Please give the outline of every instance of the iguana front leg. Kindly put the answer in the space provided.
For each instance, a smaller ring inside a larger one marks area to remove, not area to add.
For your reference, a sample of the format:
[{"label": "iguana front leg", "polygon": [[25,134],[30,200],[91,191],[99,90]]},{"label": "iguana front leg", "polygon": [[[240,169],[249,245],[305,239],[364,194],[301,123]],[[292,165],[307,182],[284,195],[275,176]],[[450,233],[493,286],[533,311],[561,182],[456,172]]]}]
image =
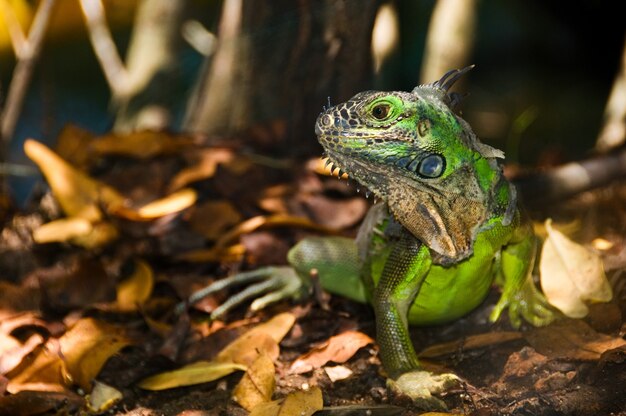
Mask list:
[{"label": "iguana front leg", "polygon": [[400,237],[389,244],[393,245],[385,263],[372,300],[376,318],[376,337],[383,366],[390,377],[388,387],[397,393],[405,394],[411,397],[417,405],[426,409],[445,409],[445,403],[432,395],[446,390],[459,379],[454,374],[442,374],[436,375],[420,369],[419,362],[409,335],[407,314],[419,291],[429,271],[432,261],[428,248],[403,228]]},{"label": "iguana front leg", "polygon": [[534,326],[546,326],[555,319],[557,313],[549,304],[541,292],[537,290],[532,278],[532,269],[535,260],[536,240],[530,222],[521,220],[525,222],[519,226],[508,245],[504,247],[501,253],[501,269],[496,282],[502,289],[502,295],[491,314],[490,319],[493,322],[497,320],[504,309],[509,307],[509,318],[512,325],[517,328],[521,325],[522,318]]}]

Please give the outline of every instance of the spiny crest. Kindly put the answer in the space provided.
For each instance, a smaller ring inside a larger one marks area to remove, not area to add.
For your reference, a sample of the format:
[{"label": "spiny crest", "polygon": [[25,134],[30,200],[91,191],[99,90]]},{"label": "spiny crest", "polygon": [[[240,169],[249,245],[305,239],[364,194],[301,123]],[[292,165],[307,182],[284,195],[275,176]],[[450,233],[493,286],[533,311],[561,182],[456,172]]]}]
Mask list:
[{"label": "spiny crest", "polygon": [[418,86],[412,91],[415,93],[430,91],[435,96],[447,105],[454,112],[464,97],[465,96],[448,90],[464,75],[475,67],[475,65],[471,65],[461,69],[454,69],[449,71],[436,81],[428,84]]}]

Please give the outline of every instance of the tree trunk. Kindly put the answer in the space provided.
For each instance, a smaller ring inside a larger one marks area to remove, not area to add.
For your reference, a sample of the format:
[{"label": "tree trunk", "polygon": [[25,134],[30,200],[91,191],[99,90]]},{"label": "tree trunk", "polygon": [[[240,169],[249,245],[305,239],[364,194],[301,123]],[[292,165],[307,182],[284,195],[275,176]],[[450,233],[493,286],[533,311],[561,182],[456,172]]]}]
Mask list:
[{"label": "tree trunk", "polygon": [[343,101],[369,85],[371,80],[371,33],[379,0],[297,0],[259,0],[252,2],[237,0],[225,0],[216,53],[198,81],[195,99],[191,100],[184,127],[188,130],[215,135],[228,135],[245,129],[257,123],[283,121],[286,129],[284,150],[292,154],[305,154],[317,148],[313,130],[315,120],[330,96],[334,102]]}]

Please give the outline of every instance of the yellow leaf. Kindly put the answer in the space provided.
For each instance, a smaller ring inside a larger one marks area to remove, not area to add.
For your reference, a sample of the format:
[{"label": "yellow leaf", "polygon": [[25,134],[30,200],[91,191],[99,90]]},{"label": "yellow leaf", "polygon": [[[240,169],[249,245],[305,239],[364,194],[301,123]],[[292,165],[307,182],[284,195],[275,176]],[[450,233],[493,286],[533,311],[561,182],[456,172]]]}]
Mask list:
[{"label": "yellow leaf", "polygon": [[124,347],[131,344],[122,328],[90,318],[84,318],[79,321],[59,339],[61,349],[66,365],[67,374],[74,382],[87,391],[91,390],[91,383],[107,360],[114,354]]},{"label": "yellow leaf", "polygon": [[103,222],[92,223],[92,230],[88,234],[82,235],[78,235],[71,239],[70,242],[77,245],[87,248],[94,248],[101,247],[116,239],[119,235],[118,230],[112,223],[103,221]]},{"label": "yellow leaf", "polygon": [[124,198],[114,189],[90,177],[72,166],[43,144],[29,138],[24,145],[24,151],[31,160],[36,163],[44,175],[54,195],[65,214],[71,217],[80,217],[95,222],[102,219],[101,205],[107,208],[123,204]]},{"label": "yellow leaf", "polygon": [[281,313],[268,321],[253,328],[246,332],[226,346],[216,357],[216,361],[223,362],[235,362],[247,365],[251,365],[260,353],[266,353],[272,358],[276,358],[278,354],[278,344],[289,331],[295,322],[295,316],[290,313]]},{"label": "yellow leaf", "polygon": [[261,403],[270,401],[275,388],[275,369],[273,361],[265,354],[261,354],[251,365],[233,391],[233,399],[239,403],[244,409],[250,411],[256,406]]},{"label": "yellow leaf", "polygon": [[161,390],[203,383],[216,380],[239,370],[245,371],[247,367],[243,365],[234,363],[200,361],[175,370],[154,375],[143,380],[138,385],[140,388],[148,390]]},{"label": "yellow leaf", "polygon": [[197,199],[197,194],[193,189],[185,188],[169,195],[165,197],[149,203],[136,210],[139,217],[145,219],[153,219],[181,211],[193,205]]},{"label": "yellow leaf", "polygon": [[93,229],[91,221],[80,217],[70,217],[56,220],[42,225],[33,231],[33,237],[34,241],[40,244],[55,242],[67,242],[73,239],[88,235]]},{"label": "yellow leaf", "polygon": [[319,387],[315,386],[307,390],[301,390],[291,393],[283,399],[266,403],[262,403],[255,407],[250,414],[250,416],[291,416],[295,415],[302,416],[308,416],[312,415],[323,408],[323,402],[322,393]]},{"label": "yellow leaf", "polygon": [[145,261],[137,260],[135,263],[135,268],[131,276],[119,283],[117,287],[117,304],[120,309],[124,311],[132,311],[136,310],[149,298],[153,288],[154,282],[154,275],[150,266]]},{"label": "yellow leaf", "polygon": [[123,398],[122,392],[106,384],[100,382],[96,380],[92,391],[93,392],[85,397],[89,410],[93,413],[99,414],[105,412],[113,406],[120,400]]},{"label": "yellow leaf", "polygon": [[241,244],[235,244],[235,245],[224,247],[214,247],[207,249],[199,249],[190,251],[177,256],[178,260],[198,263],[215,262],[236,262],[241,261],[246,251],[245,246]]},{"label": "yellow leaf", "polygon": [[608,302],[612,297],[612,291],[605,275],[601,258],[597,254],[570,240],[551,226],[551,220],[546,221],[547,238],[544,243],[542,251],[540,265],[541,283],[542,289],[549,302],[563,312],[567,317],[580,318],[587,315],[588,309],[583,301]]}]

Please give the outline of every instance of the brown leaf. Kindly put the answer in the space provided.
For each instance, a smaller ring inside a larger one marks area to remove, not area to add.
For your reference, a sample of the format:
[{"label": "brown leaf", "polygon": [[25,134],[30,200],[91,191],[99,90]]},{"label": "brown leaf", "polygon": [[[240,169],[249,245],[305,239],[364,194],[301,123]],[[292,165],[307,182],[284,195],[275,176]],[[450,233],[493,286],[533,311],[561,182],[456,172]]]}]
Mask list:
[{"label": "brown leaf", "polygon": [[604,352],[626,345],[626,341],[618,337],[614,337],[596,332],[587,324],[581,320],[566,319],[556,322],[546,327],[536,328],[525,333],[524,336],[529,343],[539,352],[544,355],[554,358],[560,358],[582,360],[598,360]]},{"label": "brown leaf", "polygon": [[10,380],[6,390],[13,394],[22,391],[32,390],[41,391],[50,391],[63,392],[72,382],[66,377],[65,364],[61,357],[58,342],[51,340],[45,344],[41,344],[13,370],[7,374]]},{"label": "brown leaf", "polygon": [[189,218],[189,222],[191,229],[198,233],[210,241],[216,240],[224,231],[240,222],[242,218],[241,215],[229,201],[210,201],[195,207]]},{"label": "brown leaf", "polygon": [[119,155],[143,159],[149,159],[159,155],[175,153],[193,144],[193,140],[188,136],[176,135],[164,132],[148,131],[139,131],[127,134],[109,134],[99,137],[91,143],[91,148],[96,154],[103,155]]},{"label": "brown leaf", "polygon": [[255,407],[250,414],[250,416],[290,416],[294,415],[303,416],[309,416],[322,409],[323,405],[322,393],[319,387],[315,386],[307,390],[301,390],[291,393],[283,399],[266,403],[262,403]]},{"label": "brown leaf", "polygon": [[522,333],[514,331],[502,331],[500,332],[492,332],[481,334],[471,335],[463,339],[439,344],[433,345],[421,351],[418,355],[425,358],[431,358],[456,353],[462,350],[468,350],[482,348],[519,339],[523,337]]},{"label": "brown leaf", "polygon": [[290,371],[297,374],[304,373],[323,366],[330,361],[338,363],[343,363],[350,359],[359,349],[369,344],[374,342],[369,336],[357,331],[347,331],[330,338],[322,345],[314,348],[310,351],[296,359],[290,367]]},{"label": "brown leaf", "polygon": [[86,168],[89,163],[91,155],[89,151],[89,147],[95,136],[89,131],[72,124],[68,124],[62,129],[57,138],[55,150],[59,156],[74,166],[82,169]]},{"label": "brown leaf", "polygon": [[98,260],[88,257],[83,258],[73,257],[70,261],[58,264],[48,269],[40,269],[37,274],[46,305],[58,311],[66,311],[86,307],[98,302],[105,302],[113,299],[114,281],[106,272],[102,263]]},{"label": "brown leaf", "polygon": [[235,158],[235,154],[231,149],[221,148],[213,148],[209,149],[204,149],[194,152],[194,156],[198,158],[197,164],[188,168],[184,169],[175,176],[172,180],[169,187],[170,192],[184,187],[194,182],[210,178],[213,176],[219,164],[231,162]]},{"label": "brown leaf", "polygon": [[76,394],[71,392],[63,392],[23,391],[16,394],[0,397],[0,416],[28,415],[53,414],[77,414],[84,402],[83,398]]},{"label": "brown leaf", "polygon": [[268,321],[253,328],[246,332],[226,346],[217,356],[215,361],[224,362],[234,362],[250,366],[256,359],[260,353],[266,353],[270,358],[276,359],[278,355],[278,344],[289,331],[295,322],[295,318],[293,314],[287,313],[282,313],[274,317]]},{"label": "brown leaf", "polygon": [[216,380],[237,371],[245,371],[247,367],[243,365],[231,362],[215,362],[201,361],[183,367],[176,370],[160,373],[147,378],[138,383],[139,388],[150,390],[162,390],[208,382]]},{"label": "brown leaf", "polygon": [[333,229],[343,229],[351,227],[358,223],[363,219],[369,208],[369,204],[363,197],[357,197],[346,199],[333,199],[320,195],[309,195],[303,197],[303,203],[311,214],[314,221],[323,226]]},{"label": "brown leaf", "polygon": [[265,354],[261,354],[251,365],[233,391],[233,399],[246,410],[250,411],[256,406],[261,403],[270,401],[275,388],[275,368],[272,359]]},{"label": "brown leaf", "polygon": [[216,242],[216,246],[222,247],[230,244],[241,236],[261,228],[288,227],[299,227],[318,231],[329,234],[334,234],[336,231],[312,222],[312,221],[306,218],[286,215],[273,215],[271,216],[256,216],[245,221],[235,227],[226,233]]},{"label": "brown leaf", "polygon": [[186,261],[195,263],[218,262],[228,263],[240,261],[243,257],[246,251],[245,245],[239,244],[235,244],[227,247],[214,247],[207,249],[202,249],[194,250],[178,255],[176,258],[181,261]]},{"label": "brown leaf", "polygon": [[136,310],[150,297],[154,283],[154,274],[151,267],[144,261],[138,260],[134,262],[135,266],[133,273],[127,278],[118,284],[117,289],[117,306],[123,311],[132,311]]},{"label": "brown leaf", "polygon": [[124,347],[130,345],[131,341],[126,335],[122,328],[90,318],[82,318],[59,339],[60,344],[66,366],[67,375],[78,385],[87,391],[91,391],[91,383],[107,360],[114,354]]}]

